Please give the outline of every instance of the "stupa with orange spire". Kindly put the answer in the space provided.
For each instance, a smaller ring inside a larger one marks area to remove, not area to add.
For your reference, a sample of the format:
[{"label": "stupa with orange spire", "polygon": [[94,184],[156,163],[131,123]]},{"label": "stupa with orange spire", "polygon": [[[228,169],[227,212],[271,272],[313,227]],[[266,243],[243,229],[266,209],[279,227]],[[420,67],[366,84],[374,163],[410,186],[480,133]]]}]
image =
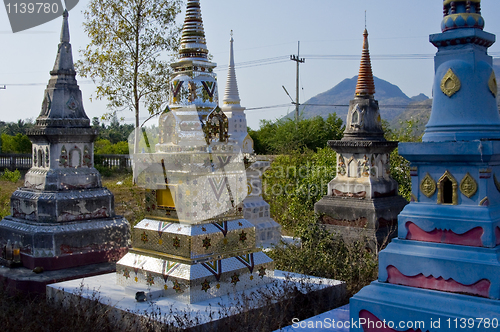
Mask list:
[{"label": "stupa with orange spire", "polygon": [[397,142],[386,141],[381,123],[378,101],[374,99],[375,89],[368,44],[368,33],[365,27],[360,69],[354,98],[350,103],[343,140],[329,141],[328,145],[337,152],[337,175],[328,185],[328,194],[315,204],[315,212],[320,214],[322,222],[329,231],[341,234],[344,238],[365,240],[370,248],[376,250],[377,246],[389,237],[396,235],[397,215],[407,203],[403,198],[397,195],[397,183],[390,175],[389,155],[397,146]]}]

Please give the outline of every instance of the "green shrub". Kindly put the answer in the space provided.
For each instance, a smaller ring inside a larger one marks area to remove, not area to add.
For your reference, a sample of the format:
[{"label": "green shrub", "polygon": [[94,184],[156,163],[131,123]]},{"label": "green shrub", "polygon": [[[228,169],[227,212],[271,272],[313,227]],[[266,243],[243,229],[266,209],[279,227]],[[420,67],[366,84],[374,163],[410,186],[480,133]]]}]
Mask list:
[{"label": "green shrub", "polygon": [[17,169],[14,171],[10,171],[7,169],[5,169],[1,176],[1,179],[8,181],[14,182],[14,183],[21,179],[21,174],[19,170]]},{"label": "green shrub", "polygon": [[107,139],[99,139],[94,142],[94,153],[97,154],[128,154],[129,152],[128,142],[124,141],[116,142],[118,143],[113,144]]},{"label": "green shrub", "polygon": [[[263,189],[264,199],[271,205],[271,215],[277,222],[281,224],[286,232],[293,234],[295,226],[302,222],[302,207],[309,211],[313,211],[315,203],[327,194],[327,187],[329,182],[335,177],[336,169],[336,154],[331,148],[321,148],[315,153],[309,150],[302,153],[296,151],[286,155],[280,155],[273,162],[270,169],[265,172],[263,178]],[[297,208],[301,213],[297,213]]]},{"label": "green shrub", "polygon": [[314,151],[319,148],[324,148],[327,144],[327,140],[341,139],[344,128],[342,120],[337,117],[335,113],[331,113],[326,120],[319,116],[309,119],[303,119],[297,123],[289,118],[278,120],[274,122],[262,119],[260,128],[256,131],[250,129],[249,134],[254,141],[254,149],[257,154],[286,154],[295,151],[299,151],[303,152],[307,150]]},{"label": "green shrub", "polygon": [[[399,154],[397,148],[390,154],[390,165],[391,177],[395,179],[398,183],[398,193],[408,201],[410,201],[411,193],[410,162],[404,158]],[[418,121],[412,120],[401,122],[399,129],[395,130],[390,129],[386,123],[384,123],[385,136],[387,140],[403,142],[421,142],[423,134],[422,124]]]},{"label": "green shrub", "polygon": [[0,220],[9,215],[10,215],[10,195],[8,194],[4,194],[0,196]]},{"label": "green shrub", "polygon": [[1,134],[2,148],[2,153],[31,153],[32,149],[32,144],[28,137],[28,136],[18,133],[14,136],[3,133]]},{"label": "green shrub", "polygon": [[377,254],[366,251],[364,242],[347,242],[343,240],[336,234],[331,234],[317,222],[317,216],[302,205],[295,205],[291,213],[296,219],[301,215],[301,220],[295,228],[295,236],[301,239],[301,246],[280,244],[267,254],[275,261],[276,269],[309,275],[345,281],[349,297],[377,278],[378,266]]}]

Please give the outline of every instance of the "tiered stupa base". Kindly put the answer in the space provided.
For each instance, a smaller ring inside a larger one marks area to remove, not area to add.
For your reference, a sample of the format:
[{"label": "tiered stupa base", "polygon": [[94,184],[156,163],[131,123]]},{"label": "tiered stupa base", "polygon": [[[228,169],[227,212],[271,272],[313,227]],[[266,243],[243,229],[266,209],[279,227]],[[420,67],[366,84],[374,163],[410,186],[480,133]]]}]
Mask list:
[{"label": "tiered stupa base", "polygon": [[[350,327],[350,332],[383,331],[426,331],[433,332],[466,330],[473,332],[494,330],[494,326],[499,327],[500,301],[484,298],[417,288],[413,288],[375,281],[352,297],[350,301],[350,310],[351,320],[356,321],[362,317],[366,323],[364,327],[358,324]],[[382,327],[374,330],[374,327]],[[393,326],[393,329],[386,327]],[[399,324],[403,324],[401,329]]]},{"label": "tiered stupa base", "polygon": [[22,243],[21,258],[23,266],[31,269],[42,266],[44,270],[56,270],[104,262],[116,261],[126,253],[129,243],[129,225],[126,219],[118,216],[111,218],[76,221],[49,224],[32,222],[8,216],[1,221],[0,228],[0,238],[9,238],[11,242],[16,241]]},{"label": "tiered stupa base", "polygon": [[270,162],[268,161],[259,160],[251,164],[249,168],[246,170],[248,190],[249,191],[248,196],[244,199],[243,204],[244,217],[255,226],[256,238],[256,246],[267,248],[279,243],[281,239],[281,226],[270,217],[270,206],[262,197],[263,193],[262,176],[265,171],[270,167]]},{"label": "tiered stupa base", "polygon": [[144,219],[134,227],[134,248],[117,263],[117,283],[133,291],[143,291],[147,294],[155,294],[154,297],[174,297],[183,303],[194,303],[262,285],[271,282],[274,274],[274,262],[266,255],[255,248],[255,229],[251,223],[244,219],[196,225],[168,222],[150,219]]},{"label": "tiered stupa base", "polygon": [[407,203],[401,196],[384,197],[371,199],[362,199],[328,196],[324,196],[320,201],[315,204],[315,212],[321,215],[321,220],[324,228],[333,234],[337,234],[347,241],[361,241],[365,243],[367,247],[374,251],[381,246],[397,235],[397,216]]}]

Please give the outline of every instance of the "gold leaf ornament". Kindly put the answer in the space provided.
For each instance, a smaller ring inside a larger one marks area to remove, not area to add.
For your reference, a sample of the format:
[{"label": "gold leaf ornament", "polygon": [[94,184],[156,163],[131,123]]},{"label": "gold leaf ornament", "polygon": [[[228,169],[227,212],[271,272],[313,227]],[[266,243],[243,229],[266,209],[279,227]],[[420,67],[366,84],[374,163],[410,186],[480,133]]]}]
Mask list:
[{"label": "gold leaf ornament", "polygon": [[494,174],[493,177],[494,177],[494,181],[496,189],[500,192],[500,180],[499,182],[496,176],[496,174]]},{"label": "gold leaf ornament", "polygon": [[493,94],[495,98],[497,97],[498,87],[496,77],[494,71],[492,71],[488,82],[488,86],[492,94]]},{"label": "gold leaf ornament", "polygon": [[421,180],[420,188],[421,192],[427,197],[429,198],[435,193],[436,189],[436,183],[432,177],[431,177],[428,172],[422,181]]},{"label": "gold leaf ornament", "polygon": [[450,68],[446,73],[441,81],[441,86],[440,86],[443,93],[447,95],[448,97],[452,97],[455,93],[459,91],[461,87],[461,83],[459,79],[455,73]]},{"label": "gold leaf ornament", "polygon": [[466,197],[471,198],[477,191],[478,187],[477,183],[472,176],[468,173],[467,173],[461,181],[460,184],[460,190]]}]

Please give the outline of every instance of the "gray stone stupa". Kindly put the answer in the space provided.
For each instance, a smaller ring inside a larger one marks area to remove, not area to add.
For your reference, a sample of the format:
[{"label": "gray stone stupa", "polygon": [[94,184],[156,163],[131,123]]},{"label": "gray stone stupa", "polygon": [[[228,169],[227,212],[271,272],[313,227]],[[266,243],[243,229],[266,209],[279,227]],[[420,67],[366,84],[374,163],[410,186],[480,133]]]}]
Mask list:
[{"label": "gray stone stupa", "polygon": [[315,212],[321,215],[321,221],[329,231],[340,234],[344,239],[350,239],[366,241],[368,247],[376,250],[378,244],[382,244],[386,240],[395,236],[397,228],[397,216],[407,203],[405,199],[397,195],[398,187],[396,181],[390,177],[389,155],[397,146],[398,142],[386,141],[382,127],[378,101],[374,99],[375,89],[368,47],[368,33],[365,28],[361,64],[354,99],[350,101],[350,105],[347,117],[346,126],[342,140],[329,141],[328,145],[337,152],[337,176],[328,184],[328,194],[315,204]]},{"label": "gray stone stupa", "polygon": [[94,141],[98,131],[92,128],[83,108],[82,95],[76,80],[71,48],[68,21],[68,11],[63,13],[63,23],[56,61],[44,95],[41,112],[33,129],[27,133],[32,143],[33,163],[25,178],[24,186],[14,192],[11,198],[11,215],[0,221],[0,244],[5,245],[6,241],[22,243],[21,254],[22,265],[29,268],[42,267],[46,270],[55,270],[116,260],[123,255],[130,242],[129,223],[123,217],[114,215],[114,195],[106,188],[102,187],[100,174],[94,167]]}]

